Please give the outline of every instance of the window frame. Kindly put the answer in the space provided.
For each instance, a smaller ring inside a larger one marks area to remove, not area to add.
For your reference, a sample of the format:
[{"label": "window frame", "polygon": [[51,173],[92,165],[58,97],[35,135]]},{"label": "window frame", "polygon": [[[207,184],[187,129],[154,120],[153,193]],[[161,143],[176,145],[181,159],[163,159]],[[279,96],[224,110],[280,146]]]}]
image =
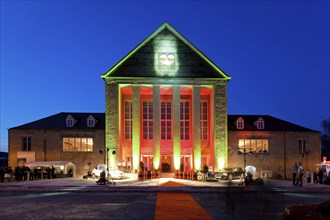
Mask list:
[{"label": "window frame", "polygon": [[[94,146],[94,138],[92,137],[82,137],[76,136],[78,137],[66,136],[68,137],[64,136],[66,137],[62,137],[62,151],[65,152],[93,152]],[[70,149],[68,146],[70,146],[71,145]],[[67,148],[66,146],[67,144]]]},{"label": "window frame", "polygon": [[[180,140],[190,140],[190,123],[191,125],[190,118],[190,113],[191,109],[190,100],[181,100],[180,103]],[[187,105],[189,106],[186,106]]]},{"label": "window frame", "polygon": [[[132,121],[133,123],[132,116],[132,101],[130,100],[124,100],[124,134],[124,139],[127,140],[132,140]],[[128,113],[127,111],[128,109]]]},{"label": "window frame", "polygon": [[[202,100],[200,103],[200,139],[203,140],[208,140],[209,132],[209,121],[208,123],[209,117],[209,104],[208,100]],[[204,103],[206,103],[206,106],[203,106]],[[204,117],[205,115],[206,119],[204,119]],[[206,125],[206,126],[203,125],[207,124]]]},{"label": "window frame", "polygon": [[240,117],[240,119],[239,117],[236,121],[236,128],[240,130],[244,129],[244,119]]},{"label": "window frame", "polygon": [[142,101],[142,135],[143,139],[148,140],[152,140],[153,138],[153,102],[151,101]]},{"label": "window frame", "polygon": [[24,151],[31,151],[32,145],[32,137],[28,136],[24,136],[26,137],[22,137],[22,145],[21,150]]},{"label": "window frame", "polygon": [[[269,140],[266,138],[240,138],[238,142],[238,147],[239,152],[243,153],[268,153],[269,151]],[[245,148],[245,152],[244,151]]]},{"label": "window frame", "polygon": [[298,139],[298,152],[301,154],[306,154],[307,152],[307,140],[305,138],[302,138]]},{"label": "window frame", "polygon": [[[172,102],[170,101],[161,101],[161,112],[160,116],[161,134],[161,140],[172,140]],[[167,111],[170,110],[170,112]],[[164,105],[164,109],[163,107]]]}]

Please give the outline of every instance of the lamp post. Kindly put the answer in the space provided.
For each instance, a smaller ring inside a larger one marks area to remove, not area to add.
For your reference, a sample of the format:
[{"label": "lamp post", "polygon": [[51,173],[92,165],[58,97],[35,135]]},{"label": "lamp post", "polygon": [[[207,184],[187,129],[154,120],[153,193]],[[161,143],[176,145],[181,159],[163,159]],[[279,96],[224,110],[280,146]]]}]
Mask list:
[{"label": "lamp post", "polygon": [[109,170],[109,161],[108,152],[110,149],[106,147],[104,147],[105,151],[101,148],[99,149],[99,153],[100,155],[105,154],[106,167],[108,168],[106,168],[107,172],[107,180],[109,180],[110,171]]},{"label": "lamp post", "polygon": [[[239,151],[241,150],[240,146],[238,149],[239,149],[237,154],[239,154],[237,155],[243,154],[243,172],[244,170],[243,175],[245,181],[246,173],[246,169],[245,171],[246,165],[246,155],[251,156],[253,153],[254,152],[250,149],[248,153],[246,149],[244,145],[243,152]],[[242,180],[240,184],[243,184],[243,180]]]}]

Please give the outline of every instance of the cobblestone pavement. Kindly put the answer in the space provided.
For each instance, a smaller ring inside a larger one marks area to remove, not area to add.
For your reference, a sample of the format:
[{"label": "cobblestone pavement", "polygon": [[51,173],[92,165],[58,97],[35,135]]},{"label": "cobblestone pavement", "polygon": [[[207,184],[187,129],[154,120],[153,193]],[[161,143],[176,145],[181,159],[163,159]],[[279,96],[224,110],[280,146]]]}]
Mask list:
[{"label": "cobblestone pavement", "polygon": [[[13,220],[18,219],[136,219],[151,220],[155,219],[157,196],[160,192],[186,192],[190,195],[215,219],[267,219],[282,219],[281,215],[285,207],[295,204],[317,202],[328,199],[330,194],[330,185],[314,184],[305,183],[303,187],[292,186],[292,182],[287,180],[265,180],[264,186],[241,186],[239,180],[214,182],[203,182],[191,180],[167,178],[138,180],[136,175],[129,175],[125,180],[114,180],[116,184],[96,185],[96,179],[90,179],[86,180],[81,177],[70,178],[47,179],[35,181],[12,182],[0,183],[0,212],[3,219]],[[183,183],[183,186],[163,186],[168,181]],[[191,217],[193,213],[187,213],[187,219],[199,219]],[[169,200],[168,207],[173,204]]]},{"label": "cobblestone pavement", "polygon": [[[297,186],[293,186],[291,181],[287,180],[278,180],[268,179],[264,181],[265,184],[261,186],[248,186],[246,187],[239,184],[240,180],[212,182],[181,179],[167,178],[150,179],[142,180],[137,180],[137,175],[133,174],[126,174],[127,178],[120,180],[114,180],[115,184],[99,185],[96,184],[96,179],[84,179],[81,177],[63,178],[53,179],[48,179],[33,181],[25,181],[0,183],[0,192],[21,191],[82,191],[87,192],[92,191],[96,192],[101,191],[137,191],[135,192],[144,191],[178,191],[182,192],[207,191],[218,191],[225,190],[229,187],[239,190],[253,191],[256,190],[263,190],[267,191],[269,189],[283,191],[283,190],[290,191],[330,191],[330,185],[306,183],[301,187]],[[183,184],[184,186],[159,187],[157,186],[170,180],[178,182]]]}]

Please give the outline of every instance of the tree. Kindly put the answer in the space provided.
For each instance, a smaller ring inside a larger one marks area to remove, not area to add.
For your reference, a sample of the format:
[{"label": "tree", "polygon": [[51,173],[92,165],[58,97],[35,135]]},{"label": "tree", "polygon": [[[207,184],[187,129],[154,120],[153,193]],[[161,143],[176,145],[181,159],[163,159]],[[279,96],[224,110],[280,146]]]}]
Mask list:
[{"label": "tree", "polygon": [[323,129],[323,131],[321,133],[321,153],[322,157],[325,156],[330,160],[330,117],[329,119],[323,120],[321,124],[321,126]]}]

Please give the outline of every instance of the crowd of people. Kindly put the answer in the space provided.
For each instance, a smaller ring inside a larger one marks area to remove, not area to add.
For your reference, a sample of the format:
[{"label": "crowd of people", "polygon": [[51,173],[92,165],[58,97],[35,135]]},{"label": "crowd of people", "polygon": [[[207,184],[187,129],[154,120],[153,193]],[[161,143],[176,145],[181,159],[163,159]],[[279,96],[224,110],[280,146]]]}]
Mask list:
[{"label": "crowd of people", "polygon": [[0,183],[4,182],[19,181],[36,180],[49,178],[47,179],[55,178],[55,169],[53,166],[44,168],[40,167],[36,167],[32,170],[27,166],[18,166],[13,170],[10,166],[6,167],[1,166],[0,169]]},{"label": "crowd of people", "polygon": [[307,183],[309,183],[314,182],[312,183],[324,184],[328,182],[325,182],[329,180],[325,179],[324,177],[330,177],[330,170],[328,174],[325,169],[319,168],[318,168],[313,172],[312,173],[309,169],[306,171],[304,171],[304,167],[303,167],[302,163],[299,162],[298,165],[296,162],[292,168],[292,184],[295,186],[303,186],[304,179]]}]

